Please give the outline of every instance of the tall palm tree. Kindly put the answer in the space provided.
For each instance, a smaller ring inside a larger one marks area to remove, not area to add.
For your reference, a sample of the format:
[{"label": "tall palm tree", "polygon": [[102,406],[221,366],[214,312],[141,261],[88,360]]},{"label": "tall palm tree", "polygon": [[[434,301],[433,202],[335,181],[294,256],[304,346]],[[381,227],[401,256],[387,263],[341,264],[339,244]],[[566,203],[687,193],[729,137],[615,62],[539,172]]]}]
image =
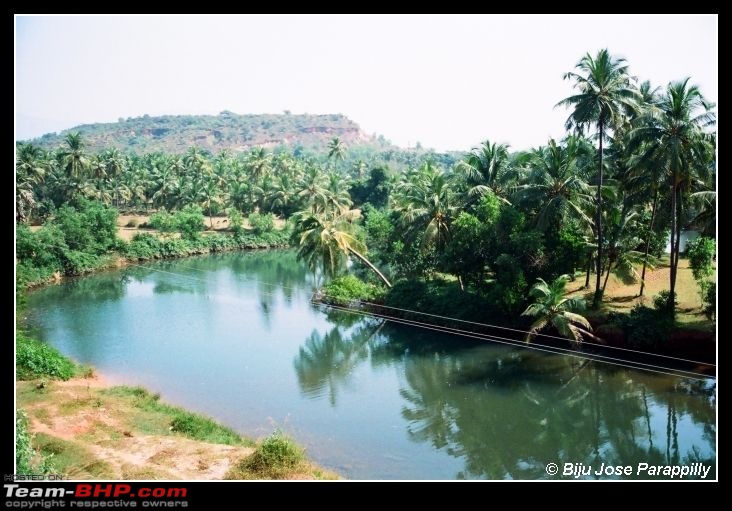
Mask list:
[{"label": "tall palm tree", "polygon": [[598,156],[597,206],[596,227],[598,248],[596,286],[593,307],[598,307],[602,297],[600,281],[603,255],[602,248],[603,239],[602,228],[603,145],[605,132],[619,123],[622,116],[634,112],[637,94],[631,85],[631,78],[628,74],[628,67],[622,58],[613,58],[606,49],[601,49],[595,57],[587,53],[575,66],[582,73],[568,72],[563,78],[574,81],[574,87],[580,92],[559,102],[556,106],[565,106],[573,109],[565,124],[567,129],[576,128],[580,130],[590,126],[596,127],[599,141]]},{"label": "tall palm tree", "polygon": [[705,181],[714,159],[714,148],[711,137],[704,130],[716,123],[715,113],[710,110],[715,106],[704,98],[697,86],[690,86],[687,78],[681,81],[670,83],[656,105],[657,109],[641,117],[630,135],[629,147],[642,149],[641,162],[654,165],[663,170],[671,195],[671,222],[670,287],[669,312],[674,312],[674,297],[679,257],[680,236],[682,227],[680,220],[683,206],[682,194],[690,191],[694,181],[698,180]]},{"label": "tall palm tree", "polygon": [[333,217],[328,217],[323,214],[305,210],[295,214],[295,226],[294,235],[298,245],[298,259],[305,260],[311,270],[315,272],[319,267],[327,275],[333,277],[344,266],[348,256],[352,254],[378,275],[387,287],[391,287],[390,281],[362,254],[366,251],[365,245],[353,235],[353,222],[359,215],[358,210],[350,210],[340,213]]},{"label": "tall palm tree", "polygon": [[88,158],[84,150],[84,144],[79,132],[67,134],[65,139],[66,147],[61,150],[60,154],[62,165],[68,177],[75,180],[80,180],[83,176],[89,163]]},{"label": "tall palm tree", "polygon": [[643,296],[645,287],[645,277],[648,264],[647,264],[660,195],[662,191],[663,171],[655,162],[643,161],[639,156],[640,152],[630,153],[627,142],[629,132],[634,124],[638,123],[641,117],[655,110],[660,96],[660,88],[652,86],[650,81],[645,81],[640,84],[638,89],[639,99],[638,107],[623,133],[624,137],[620,144],[614,144],[623,146],[627,155],[627,168],[623,177],[623,187],[637,196],[643,197],[646,201],[651,200],[651,215],[646,229],[647,233],[641,271],[639,296]]},{"label": "tall palm tree", "polygon": [[512,176],[512,168],[508,150],[509,145],[492,143],[486,139],[479,148],[474,148],[466,157],[457,164],[456,170],[463,175],[468,188],[467,192],[469,201],[477,200],[490,189],[499,197],[505,198]]},{"label": "tall palm tree", "polygon": [[554,280],[550,285],[539,277],[530,290],[530,295],[536,300],[521,315],[536,317],[525,339],[528,343],[536,336],[538,332],[550,325],[554,326],[561,335],[576,343],[581,343],[584,336],[592,336],[591,332],[592,328],[586,318],[572,311],[584,309],[584,300],[575,298],[566,298],[565,289],[567,283],[570,279],[569,275],[562,275]]},{"label": "tall palm tree", "polygon": [[344,142],[339,137],[335,137],[331,139],[328,145],[328,160],[332,159],[335,163],[336,169],[339,162],[344,160],[344,159],[347,148]]}]

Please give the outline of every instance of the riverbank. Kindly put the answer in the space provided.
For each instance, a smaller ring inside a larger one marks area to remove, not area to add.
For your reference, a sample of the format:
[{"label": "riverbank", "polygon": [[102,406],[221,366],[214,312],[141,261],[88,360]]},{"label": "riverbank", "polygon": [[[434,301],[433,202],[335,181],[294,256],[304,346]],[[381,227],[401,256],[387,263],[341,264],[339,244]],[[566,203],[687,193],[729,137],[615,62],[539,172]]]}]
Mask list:
[{"label": "riverbank", "polygon": [[23,380],[16,380],[16,406],[26,418],[34,453],[29,467],[36,471],[40,468],[73,479],[171,479],[194,480],[245,479],[338,479],[337,474],[320,468],[306,460],[303,450],[287,437],[277,431],[257,443],[208,418],[164,402],[161,397],[140,387],[113,386],[92,368],[76,366],[52,348],[21,335],[17,373]]}]

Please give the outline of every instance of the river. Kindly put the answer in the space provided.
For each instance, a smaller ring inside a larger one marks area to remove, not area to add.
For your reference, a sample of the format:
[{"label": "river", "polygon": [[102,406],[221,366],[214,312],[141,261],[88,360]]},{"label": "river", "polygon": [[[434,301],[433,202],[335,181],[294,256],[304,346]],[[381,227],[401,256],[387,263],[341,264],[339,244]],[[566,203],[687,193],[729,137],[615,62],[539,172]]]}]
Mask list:
[{"label": "river", "polygon": [[76,279],[34,291],[29,295],[28,322],[37,335],[79,362],[93,365],[114,383],[143,385],[168,401],[211,416],[245,435],[262,438],[278,427],[296,438],[312,460],[351,479],[547,479],[546,464],[582,463],[587,465],[688,464],[699,461],[712,468],[708,478],[715,477],[716,425],[716,382],[712,379],[694,380],[635,370],[565,356],[476,341],[389,323],[311,305],[313,278],[288,250],[215,255],[142,265]]}]

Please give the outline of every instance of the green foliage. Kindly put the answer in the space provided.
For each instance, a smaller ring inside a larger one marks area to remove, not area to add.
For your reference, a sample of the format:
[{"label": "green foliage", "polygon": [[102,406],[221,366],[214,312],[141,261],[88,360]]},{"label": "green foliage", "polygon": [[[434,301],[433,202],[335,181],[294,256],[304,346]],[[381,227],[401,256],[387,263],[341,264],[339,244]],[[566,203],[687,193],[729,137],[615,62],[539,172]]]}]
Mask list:
[{"label": "green foliage", "polygon": [[362,211],[365,218],[364,225],[364,230],[366,238],[366,243],[370,250],[370,253],[375,253],[379,256],[385,255],[385,253],[388,249],[395,232],[395,225],[387,211],[377,209],[367,204]]},{"label": "green foliage", "polygon": [[162,259],[241,249],[250,249],[284,247],[288,246],[290,234],[284,230],[274,230],[276,231],[259,235],[247,232],[237,235],[232,235],[220,233],[205,235],[193,239],[179,238],[159,238],[149,233],[138,233],[126,247],[123,253],[129,258],[139,260]]},{"label": "green foliage", "polygon": [[25,411],[18,409],[16,419],[16,442],[15,446],[16,454],[16,468],[15,472],[18,474],[35,474],[36,472],[32,466],[34,453],[31,443],[31,435],[28,429],[27,415],[23,412]]},{"label": "green foliage", "polygon": [[116,222],[118,213],[115,209],[107,207],[100,203],[82,200],[74,207],[67,205],[59,208],[52,223],[57,226],[62,233],[67,246],[71,249],[98,255],[114,248],[117,242],[117,227]]},{"label": "green foliage", "polygon": [[653,301],[654,307],[657,311],[668,311],[673,310],[671,307],[671,303],[673,300],[673,308],[679,305],[674,292],[673,298],[669,290],[661,290],[657,295],[653,297]]},{"label": "green foliage", "polygon": [[274,215],[270,213],[263,214],[255,212],[250,214],[248,218],[249,222],[253,229],[255,234],[262,234],[272,232],[274,229]]},{"label": "green foliage", "polygon": [[261,477],[271,479],[280,479],[298,469],[305,461],[304,451],[291,439],[278,430],[276,430],[261,443],[252,454],[243,460],[238,468],[246,473],[255,474]]},{"label": "green foliage", "polygon": [[177,228],[176,219],[173,214],[170,213],[163,209],[151,215],[148,221],[149,226],[161,232],[174,232]]},{"label": "green foliage", "polygon": [[344,275],[333,280],[323,287],[323,300],[328,303],[332,303],[342,305],[347,305],[355,301],[378,302],[382,300],[385,293],[384,288],[370,283],[365,282],[352,275]]},{"label": "green foliage", "polygon": [[244,230],[243,223],[243,214],[236,208],[232,207],[227,209],[227,213],[229,220],[229,227],[234,234],[239,235],[243,234]]},{"label": "green foliage", "polygon": [[30,432],[28,426],[28,419],[24,410],[18,409],[16,415],[16,438],[15,442],[16,462],[16,466],[15,473],[24,475],[43,474],[51,473],[53,469],[50,465],[48,458],[42,455],[36,453],[33,447],[33,436]]},{"label": "green foliage", "polygon": [[67,380],[75,374],[75,364],[63,356],[54,348],[37,340],[29,338],[24,332],[18,332],[16,338],[16,374],[18,379],[27,380],[42,377],[49,377]]},{"label": "green foliage", "polygon": [[388,169],[381,167],[371,168],[369,178],[355,182],[350,186],[349,191],[355,206],[360,206],[365,204],[369,204],[376,208],[382,208],[387,206],[390,192]]},{"label": "green foliage", "polygon": [[712,282],[706,287],[705,293],[703,297],[704,308],[703,309],[706,316],[710,319],[714,319],[716,312],[716,283]]},{"label": "green foliage", "polygon": [[620,327],[623,331],[629,345],[633,347],[649,349],[661,347],[668,339],[674,327],[674,320],[669,314],[665,300],[660,308],[654,309],[640,305],[636,305],[629,314],[613,312],[609,313],[609,323]]},{"label": "green foliage", "polygon": [[689,259],[689,263],[696,281],[700,283],[712,275],[714,271],[714,261],[716,254],[716,244],[714,239],[701,236],[691,241],[687,245],[686,252]]},{"label": "green foliage", "polygon": [[546,257],[551,263],[549,270],[551,276],[566,274],[573,275],[577,268],[581,268],[586,264],[588,245],[582,232],[578,225],[572,223],[562,227],[556,240],[547,239],[547,245],[553,245]]},{"label": "green foliage", "polygon": [[486,224],[482,223],[477,217],[465,212],[461,212],[452,224],[452,236],[441,258],[441,268],[450,273],[459,275],[464,279],[466,284],[472,284],[478,286],[483,285],[486,271],[486,266],[490,257],[492,241],[490,237],[486,236]]},{"label": "green foliage", "polygon": [[539,277],[529,292],[534,301],[521,315],[535,318],[525,339],[529,341],[540,331],[550,327],[556,330],[560,335],[569,339],[575,343],[580,343],[583,339],[592,329],[587,319],[578,313],[586,308],[584,299],[570,298],[566,296],[566,284],[571,278],[567,275],[560,275],[549,284]]},{"label": "green foliage", "polygon": [[18,226],[16,241],[16,256],[19,260],[17,278],[22,285],[36,284],[47,280],[57,272],[67,275],[79,275],[96,269],[104,265],[106,260],[100,256],[123,246],[121,241],[116,237],[116,223],[117,211],[97,203],[88,201],[80,201],[76,207],[66,206],[60,208],[56,217],[34,233],[25,226]]},{"label": "green foliage", "polygon": [[175,213],[175,224],[176,228],[184,239],[191,240],[195,240],[199,238],[201,232],[205,229],[204,216],[202,210],[199,206],[192,205],[188,205],[181,210]]},{"label": "green foliage", "polygon": [[[493,314],[492,304],[479,295],[469,291],[461,291],[457,282],[447,283],[436,281],[427,282],[422,280],[400,280],[389,290],[384,300],[384,304],[391,307],[435,314],[453,318],[475,321],[480,321],[488,318]],[[406,312],[391,311],[390,314],[396,314],[407,319],[443,324],[455,326],[454,322],[435,318],[429,318],[422,315]]]}]

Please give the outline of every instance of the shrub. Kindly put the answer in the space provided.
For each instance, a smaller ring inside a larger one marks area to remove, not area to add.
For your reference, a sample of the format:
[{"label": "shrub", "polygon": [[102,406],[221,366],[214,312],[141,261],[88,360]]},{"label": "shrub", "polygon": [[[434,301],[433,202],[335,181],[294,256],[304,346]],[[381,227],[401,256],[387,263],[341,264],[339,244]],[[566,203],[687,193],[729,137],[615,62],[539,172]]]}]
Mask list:
[{"label": "shrub", "polygon": [[161,210],[151,215],[146,225],[148,225],[153,228],[161,232],[172,232],[176,230],[175,219],[173,215],[164,210]]},{"label": "shrub", "polygon": [[716,309],[716,283],[712,282],[707,286],[703,299],[704,307],[703,309],[706,316],[710,319],[715,319]]},{"label": "shrub", "polygon": [[233,207],[232,207],[227,210],[227,212],[229,219],[229,226],[232,232],[236,234],[241,234],[243,231],[243,216],[239,210]]},{"label": "shrub", "polygon": [[256,212],[249,215],[249,222],[253,229],[256,234],[260,234],[272,232],[274,229],[274,215],[270,213],[262,214]]},{"label": "shrub", "polygon": [[175,222],[176,228],[185,239],[194,240],[198,238],[205,227],[204,218],[201,208],[197,206],[190,206],[190,205],[175,214]]},{"label": "shrub", "polygon": [[[653,298],[654,308],[659,311],[666,311],[671,310],[670,304],[671,298],[671,294],[669,290],[663,290]],[[678,303],[674,292],[673,301],[673,306],[674,310]]]},{"label": "shrub", "polygon": [[101,254],[113,248],[117,240],[116,234],[117,230],[117,211],[97,202],[80,200],[75,208],[68,205],[59,209],[53,221],[63,234],[66,245],[71,249],[96,254]]},{"label": "shrub", "polygon": [[693,273],[694,277],[697,282],[701,281],[712,275],[714,269],[713,264],[716,252],[716,244],[714,239],[703,237],[698,237],[688,243],[686,252],[689,259],[689,263]]},{"label": "shrub", "polygon": [[344,305],[354,301],[360,300],[368,302],[381,301],[384,295],[384,289],[374,284],[365,282],[352,275],[347,275],[336,278],[323,287],[324,301],[337,304]]},{"label": "shrub", "polygon": [[130,228],[134,228],[137,227],[138,223],[138,222],[135,218],[131,219],[126,223],[126,227]]},{"label": "shrub", "polygon": [[619,326],[623,331],[629,344],[634,347],[655,348],[667,340],[674,328],[673,318],[668,314],[666,309],[667,299],[665,299],[661,308],[653,309],[640,305],[635,306],[628,314],[613,312],[609,315],[610,323]]},{"label": "shrub", "polygon": [[18,332],[16,340],[16,371],[18,379],[25,380],[46,376],[67,380],[73,376],[75,371],[74,363],[62,355],[54,348],[42,342],[29,338],[22,332]]},{"label": "shrub", "polygon": [[272,479],[282,478],[302,465],[305,459],[303,450],[295,442],[277,429],[259,445],[255,451],[241,462],[239,468],[247,472],[252,472],[261,477]]}]

